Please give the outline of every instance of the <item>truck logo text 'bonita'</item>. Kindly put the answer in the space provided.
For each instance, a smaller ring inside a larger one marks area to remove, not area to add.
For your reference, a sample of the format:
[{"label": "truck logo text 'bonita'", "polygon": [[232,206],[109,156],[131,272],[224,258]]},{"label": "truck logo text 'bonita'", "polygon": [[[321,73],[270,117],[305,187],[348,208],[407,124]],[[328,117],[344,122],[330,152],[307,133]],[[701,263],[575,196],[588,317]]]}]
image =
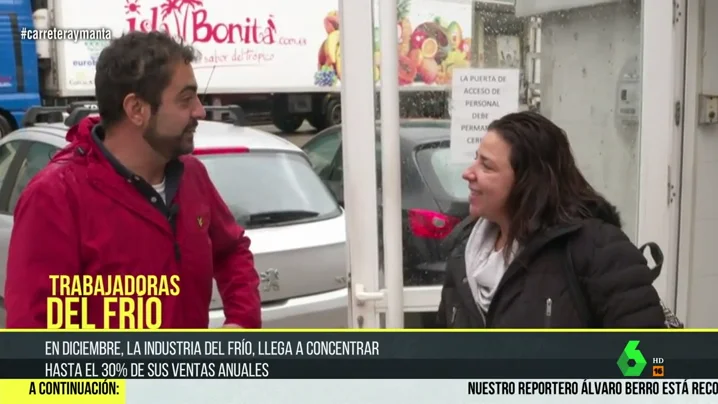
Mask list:
[{"label": "truck logo text 'bonita'", "polygon": [[200,43],[259,44],[270,45],[275,43],[277,31],[272,14],[267,16],[265,24],[254,17],[246,17],[243,23],[235,22],[228,23],[224,22],[215,23],[208,20],[209,14],[205,8],[202,0],[166,0],[155,6],[149,7],[148,11],[142,10],[141,0],[125,0],[125,9],[126,19],[130,31],[163,31],[192,43]]}]

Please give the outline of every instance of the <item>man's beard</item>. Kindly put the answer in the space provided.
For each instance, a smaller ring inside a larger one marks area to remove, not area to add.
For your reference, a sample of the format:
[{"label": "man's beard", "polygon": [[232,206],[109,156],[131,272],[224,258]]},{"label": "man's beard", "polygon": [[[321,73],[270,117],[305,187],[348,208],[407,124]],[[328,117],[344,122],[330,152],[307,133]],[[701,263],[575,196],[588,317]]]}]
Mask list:
[{"label": "man's beard", "polygon": [[186,142],[187,137],[192,136],[192,131],[197,128],[198,120],[192,120],[179,135],[166,135],[160,134],[157,130],[156,120],[154,120],[143,134],[145,141],[159,154],[168,160],[172,160],[184,155],[189,154],[193,152],[193,144]]}]

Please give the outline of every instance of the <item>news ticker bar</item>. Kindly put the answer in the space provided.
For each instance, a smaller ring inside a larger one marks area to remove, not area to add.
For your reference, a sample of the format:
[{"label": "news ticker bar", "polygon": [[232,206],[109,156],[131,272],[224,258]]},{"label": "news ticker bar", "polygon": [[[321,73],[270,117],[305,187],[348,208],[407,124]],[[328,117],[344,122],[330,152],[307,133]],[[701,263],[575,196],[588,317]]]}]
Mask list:
[{"label": "news ticker bar", "polygon": [[[370,357],[388,359],[435,358],[516,359],[595,359],[616,360],[629,341],[640,341],[639,349],[647,359],[689,359],[718,358],[718,332],[614,332],[373,332],[369,331],[351,332],[256,332],[239,330],[233,331],[208,330],[189,332],[106,331],[84,332],[40,331],[34,332],[24,331],[0,330],[0,359],[20,358],[25,359],[49,357],[47,343],[70,343],[93,344],[102,342],[120,345],[115,353],[110,346],[109,353],[78,353],[76,349],[68,353],[60,352],[50,356],[73,358],[79,355],[97,358],[124,357],[138,345],[140,350],[133,355],[140,358],[164,357],[145,350],[149,342],[158,344],[157,350],[168,348],[170,343],[185,343],[198,344],[200,350],[217,349],[220,356],[234,356],[321,357],[330,358],[340,356]],[[327,347],[328,343],[340,344],[343,346]]]},{"label": "news ticker bar", "polygon": [[[438,377],[449,379],[529,379],[533,378],[554,379],[565,379],[573,377],[592,379],[611,379],[622,376],[615,362],[603,360],[495,359],[346,359],[223,359],[200,357],[193,359],[166,358],[151,360],[126,360],[116,359],[106,360],[0,359],[0,379],[160,379],[402,379],[434,379]],[[687,379],[718,378],[718,360],[671,360],[670,365],[662,366],[658,375],[649,366],[636,380],[656,378]]]},{"label": "news ticker bar", "polygon": [[316,404],[335,404],[337,400],[349,403],[438,403],[447,402],[459,404],[476,402],[478,395],[494,404],[539,403],[566,404],[602,402],[634,404],[639,403],[676,403],[695,398],[702,403],[715,402],[718,395],[718,380],[655,380],[602,380],[580,379],[551,380],[539,379],[526,380],[434,379],[429,383],[425,380],[368,380],[364,379],[342,380],[315,379],[311,380],[246,380],[239,383],[235,380],[109,380],[98,381],[77,380],[0,380],[0,403],[69,404],[90,404],[191,403],[220,402],[224,404],[235,404],[251,402],[270,402],[274,403],[309,402]]},{"label": "news ticker bar", "polygon": [[585,378],[612,378],[625,376],[687,378],[718,378],[718,333],[692,332],[600,332],[279,332],[223,331],[207,330],[203,331],[143,332],[47,332],[0,332],[0,372],[4,372],[1,377],[48,377],[44,366],[53,363],[94,363],[98,373],[105,363],[125,363],[129,373],[132,364],[165,363],[169,365],[183,363],[235,363],[252,365],[265,364],[270,368],[268,378],[431,378],[440,373],[448,378],[566,378],[579,376]]}]

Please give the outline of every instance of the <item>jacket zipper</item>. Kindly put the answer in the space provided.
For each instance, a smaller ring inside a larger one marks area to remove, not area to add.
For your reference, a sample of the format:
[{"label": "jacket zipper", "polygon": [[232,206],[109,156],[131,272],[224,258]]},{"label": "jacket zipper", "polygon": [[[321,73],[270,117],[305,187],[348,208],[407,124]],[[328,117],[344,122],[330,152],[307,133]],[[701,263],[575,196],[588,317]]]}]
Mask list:
[{"label": "jacket zipper", "polygon": [[545,308],[545,328],[551,328],[552,306],[552,300],[553,299],[550,298],[546,299]]},{"label": "jacket zipper", "polygon": [[180,247],[177,238],[176,229],[176,225],[173,225],[173,234],[174,240],[173,238],[174,252],[175,258],[177,262],[180,262],[181,258]]},{"label": "jacket zipper", "polygon": [[177,233],[177,225],[176,208],[174,205],[169,207],[169,212],[167,218],[172,229],[173,237],[174,253],[176,261],[180,262],[181,258],[180,247],[178,242]]},{"label": "jacket zipper", "polygon": [[[526,248],[519,252],[507,269],[504,275],[495,290],[493,298],[485,315],[481,314],[484,319],[486,328],[490,327],[488,320],[492,320],[494,315],[493,311],[495,304],[499,297],[500,293],[508,280],[517,274],[518,270],[525,268],[522,263],[525,261],[524,256],[531,257],[535,251],[554,240],[579,229],[581,225],[575,225],[564,229],[552,234],[552,236],[537,246],[533,246],[530,253],[528,253]],[[520,267],[518,268],[514,268],[515,265]]]},{"label": "jacket zipper", "polygon": [[451,317],[450,324],[451,325],[453,326],[455,322],[457,314],[458,309],[457,306],[453,306],[452,311]]},{"label": "jacket zipper", "polygon": [[174,249],[176,261],[178,261],[178,263],[181,259],[180,249],[178,243],[176,239],[175,238],[174,245]]}]

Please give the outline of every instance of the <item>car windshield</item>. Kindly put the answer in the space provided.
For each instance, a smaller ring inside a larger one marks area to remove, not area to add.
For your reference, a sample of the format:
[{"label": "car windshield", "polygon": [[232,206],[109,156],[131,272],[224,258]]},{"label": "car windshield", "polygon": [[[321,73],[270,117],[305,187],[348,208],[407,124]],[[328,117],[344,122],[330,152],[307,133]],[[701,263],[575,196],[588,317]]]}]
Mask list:
[{"label": "car windshield", "polygon": [[[437,148],[427,148],[417,151],[421,159],[426,158],[430,163],[429,165],[435,174],[444,193],[457,200],[467,200],[469,195],[468,183],[462,179],[462,174],[465,168],[465,165],[453,163],[451,160],[451,153],[449,147],[439,147]],[[440,190],[433,190],[436,192]]]},{"label": "car windshield", "polygon": [[251,152],[235,154],[207,155],[198,156],[207,168],[209,175],[218,191],[239,223],[248,229],[299,221],[312,221],[331,217],[339,213],[339,206],[330,192],[314,172],[306,159],[301,154],[290,152]]}]

